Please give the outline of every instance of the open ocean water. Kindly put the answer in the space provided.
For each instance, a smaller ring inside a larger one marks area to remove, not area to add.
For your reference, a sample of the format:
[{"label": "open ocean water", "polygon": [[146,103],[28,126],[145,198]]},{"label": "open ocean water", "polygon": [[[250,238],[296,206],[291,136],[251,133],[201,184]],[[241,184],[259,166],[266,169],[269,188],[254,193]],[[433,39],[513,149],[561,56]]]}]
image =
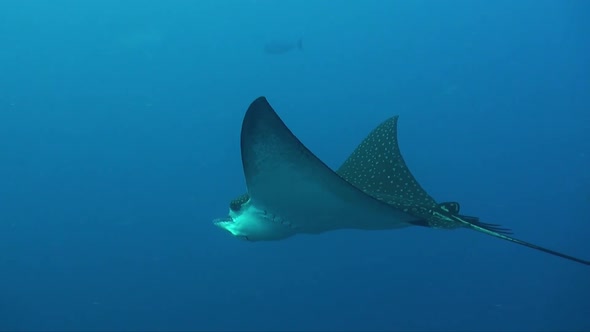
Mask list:
[{"label": "open ocean water", "polygon": [[0,5],[0,331],[193,331],[197,330],[386,331],[590,331],[590,267],[464,229],[448,231],[418,227],[386,231],[339,231],[270,242],[242,242],[212,224],[212,219],[226,215],[230,199],[246,191],[240,156],[240,126],[247,107],[257,96],[265,96],[297,137],[330,167],[337,168],[371,129],[390,116],[399,115],[399,144],[405,160],[420,184],[438,201],[459,201],[463,213],[511,228],[517,238],[590,260],[590,3],[584,0],[369,0],[365,1],[143,0],[1,0]]}]

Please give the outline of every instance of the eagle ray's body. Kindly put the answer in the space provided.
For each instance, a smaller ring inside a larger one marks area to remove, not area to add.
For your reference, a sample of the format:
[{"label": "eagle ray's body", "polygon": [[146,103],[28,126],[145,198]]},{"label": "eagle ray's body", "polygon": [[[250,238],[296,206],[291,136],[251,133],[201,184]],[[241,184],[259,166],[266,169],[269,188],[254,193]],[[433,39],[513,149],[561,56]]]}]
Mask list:
[{"label": "eagle ray's body", "polygon": [[510,231],[498,225],[480,222],[478,218],[459,215],[459,204],[454,202],[438,203],[419,185],[404,162],[397,141],[397,116],[384,121],[368,135],[338,170],[334,172],[301,143],[290,131],[268,103],[264,97],[260,97],[250,105],[243,120],[241,136],[242,160],[248,193],[231,201],[228,217],[214,220],[216,225],[227,230],[237,237],[252,241],[279,240],[301,233],[314,234],[341,229],[383,230],[401,228],[415,225],[436,228],[470,228],[505,240],[588,265],[590,262],[510,237]]}]

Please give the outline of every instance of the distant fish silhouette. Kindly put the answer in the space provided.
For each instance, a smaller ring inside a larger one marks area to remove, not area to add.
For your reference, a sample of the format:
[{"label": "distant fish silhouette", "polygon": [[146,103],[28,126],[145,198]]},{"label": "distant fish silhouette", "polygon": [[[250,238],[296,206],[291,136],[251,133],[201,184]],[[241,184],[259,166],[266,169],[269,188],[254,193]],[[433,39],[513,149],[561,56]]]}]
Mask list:
[{"label": "distant fish silhouette", "polygon": [[297,50],[301,51],[303,50],[302,37],[296,42],[291,42],[281,41],[275,40],[265,44],[264,49],[265,53],[274,55],[283,54],[287,53],[293,50]]}]

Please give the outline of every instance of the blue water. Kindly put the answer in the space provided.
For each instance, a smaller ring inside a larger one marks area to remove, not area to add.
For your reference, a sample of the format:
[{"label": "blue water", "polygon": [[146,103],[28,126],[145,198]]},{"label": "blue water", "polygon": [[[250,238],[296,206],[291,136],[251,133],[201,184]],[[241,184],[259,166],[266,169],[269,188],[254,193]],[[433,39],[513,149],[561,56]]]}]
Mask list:
[{"label": "blue water", "polygon": [[[374,126],[392,115],[399,115],[399,140],[406,162],[420,183],[439,201],[460,201],[463,213],[511,227],[519,238],[590,260],[590,5],[585,1],[538,0],[450,1],[122,1],[0,1],[0,330],[299,330],[542,331],[590,331],[590,268],[468,230],[443,231],[420,228],[378,232],[342,231],[269,243],[244,243],[211,224],[212,219],[226,215],[229,200],[245,191],[239,152],[239,133],[243,115],[250,102],[263,94],[297,136],[329,166],[336,168]],[[279,55],[264,54],[264,44],[276,39],[294,42],[303,36],[303,49]]]}]

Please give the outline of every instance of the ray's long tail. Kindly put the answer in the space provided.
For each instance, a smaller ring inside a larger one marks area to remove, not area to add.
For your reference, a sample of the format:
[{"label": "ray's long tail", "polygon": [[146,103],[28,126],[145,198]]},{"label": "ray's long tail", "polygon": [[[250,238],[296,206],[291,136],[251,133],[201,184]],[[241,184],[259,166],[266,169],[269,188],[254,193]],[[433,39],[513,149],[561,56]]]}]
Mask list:
[{"label": "ray's long tail", "polygon": [[479,221],[479,218],[461,215],[457,215],[453,218],[459,222],[465,224],[469,228],[501,239],[537,250],[556,256],[590,266],[590,261],[579,258],[559,252],[534,244],[508,236],[513,233],[510,230],[503,228],[498,225],[494,224],[483,223]]}]

